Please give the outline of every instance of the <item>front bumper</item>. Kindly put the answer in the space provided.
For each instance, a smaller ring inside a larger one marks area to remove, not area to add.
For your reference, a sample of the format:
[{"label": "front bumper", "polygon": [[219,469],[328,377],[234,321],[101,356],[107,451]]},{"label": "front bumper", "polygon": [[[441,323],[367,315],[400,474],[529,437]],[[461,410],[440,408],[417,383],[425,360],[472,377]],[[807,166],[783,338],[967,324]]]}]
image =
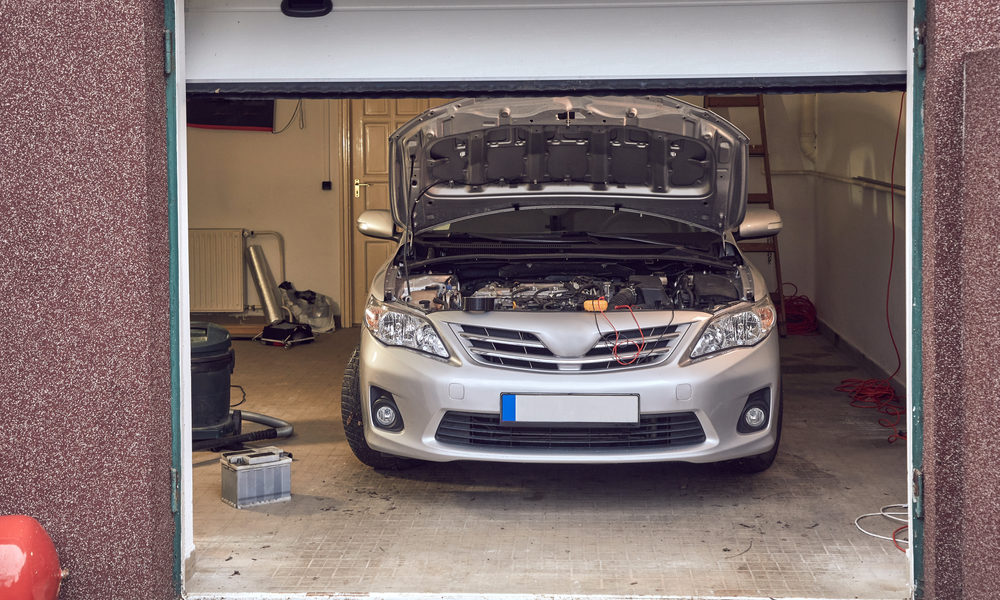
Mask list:
[{"label": "front bumper", "polygon": [[[610,463],[680,461],[700,463],[734,459],[764,453],[773,447],[777,436],[776,428],[780,397],[778,341],[775,331],[755,347],[740,348],[682,366],[681,358],[700,331],[701,323],[691,325],[667,362],[642,368],[583,373],[539,372],[487,366],[474,361],[447,327],[437,327],[453,356],[448,360],[435,358],[405,348],[385,346],[363,329],[361,338],[360,377],[366,441],[373,449],[395,455],[431,461],[475,460],[480,461],[556,463]],[[696,444],[659,448],[500,448],[442,443],[435,437],[443,416],[450,411],[499,415],[502,393],[571,394],[638,394],[641,415],[672,413],[694,413],[704,430],[704,441]],[[749,394],[766,387],[770,390],[771,407],[768,425],[763,430],[745,435],[735,430]],[[402,431],[392,432],[375,428],[372,423],[370,394],[373,386],[391,393],[406,425]]]}]

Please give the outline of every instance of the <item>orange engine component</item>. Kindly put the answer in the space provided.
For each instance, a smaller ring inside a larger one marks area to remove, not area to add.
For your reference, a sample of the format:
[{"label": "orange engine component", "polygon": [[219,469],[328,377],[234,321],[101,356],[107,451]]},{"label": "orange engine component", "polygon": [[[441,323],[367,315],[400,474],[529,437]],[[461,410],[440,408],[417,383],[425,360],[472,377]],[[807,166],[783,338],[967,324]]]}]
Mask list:
[{"label": "orange engine component", "polygon": [[62,579],[66,574],[60,567],[56,550],[51,538],[37,520],[29,516],[19,515],[0,516],[0,596],[6,600],[56,600]]}]

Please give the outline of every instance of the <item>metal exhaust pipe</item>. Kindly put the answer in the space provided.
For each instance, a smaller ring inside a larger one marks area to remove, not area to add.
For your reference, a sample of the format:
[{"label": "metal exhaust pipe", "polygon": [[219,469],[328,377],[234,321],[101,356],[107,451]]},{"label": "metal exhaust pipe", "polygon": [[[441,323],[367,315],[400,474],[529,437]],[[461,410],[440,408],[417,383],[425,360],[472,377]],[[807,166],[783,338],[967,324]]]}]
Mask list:
[{"label": "metal exhaust pipe", "polygon": [[255,244],[247,247],[247,257],[255,286],[262,303],[265,315],[269,324],[277,323],[283,320],[282,305],[278,298],[277,287],[265,255],[261,246]]}]

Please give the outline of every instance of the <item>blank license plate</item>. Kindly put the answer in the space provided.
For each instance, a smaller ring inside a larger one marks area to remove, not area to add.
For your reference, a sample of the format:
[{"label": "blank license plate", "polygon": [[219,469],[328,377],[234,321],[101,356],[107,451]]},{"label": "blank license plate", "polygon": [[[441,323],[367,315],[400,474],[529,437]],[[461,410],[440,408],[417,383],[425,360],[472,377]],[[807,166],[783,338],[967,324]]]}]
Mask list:
[{"label": "blank license plate", "polygon": [[576,423],[599,424],[636,424],[639,420],[639,395],[581,395],[501,394],[501,423],[555,423],[572,424]]}]

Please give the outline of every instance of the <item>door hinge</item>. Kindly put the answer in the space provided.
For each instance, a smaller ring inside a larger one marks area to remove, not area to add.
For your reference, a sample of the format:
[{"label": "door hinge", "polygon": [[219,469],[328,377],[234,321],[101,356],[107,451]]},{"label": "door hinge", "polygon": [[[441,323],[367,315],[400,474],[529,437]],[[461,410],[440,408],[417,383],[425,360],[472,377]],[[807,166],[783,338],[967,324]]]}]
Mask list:
[{"label": "door hinge", "polygon": [[914,64],[916,69],[924,70],[926,66],[926,48],[925,44],[926,40],[926,24],[920,24],[914,28]]},{"label": "door hinge", "polygon": [[921,469],[913,469],[912,476],[912,512],[914,518],[923,518],[924,480],[924,475]]},{"label": "door hinge", "polygon": [[180,511],[180,482],[179,471],[175,468],[170,468],[171,484],[171,510],[174,515]]},{"label": "door hinge", "polygon": [[173,59],[174,53],[173,34],[172,30],[164,30],[164,75],[170,75],[173,71]]}]

